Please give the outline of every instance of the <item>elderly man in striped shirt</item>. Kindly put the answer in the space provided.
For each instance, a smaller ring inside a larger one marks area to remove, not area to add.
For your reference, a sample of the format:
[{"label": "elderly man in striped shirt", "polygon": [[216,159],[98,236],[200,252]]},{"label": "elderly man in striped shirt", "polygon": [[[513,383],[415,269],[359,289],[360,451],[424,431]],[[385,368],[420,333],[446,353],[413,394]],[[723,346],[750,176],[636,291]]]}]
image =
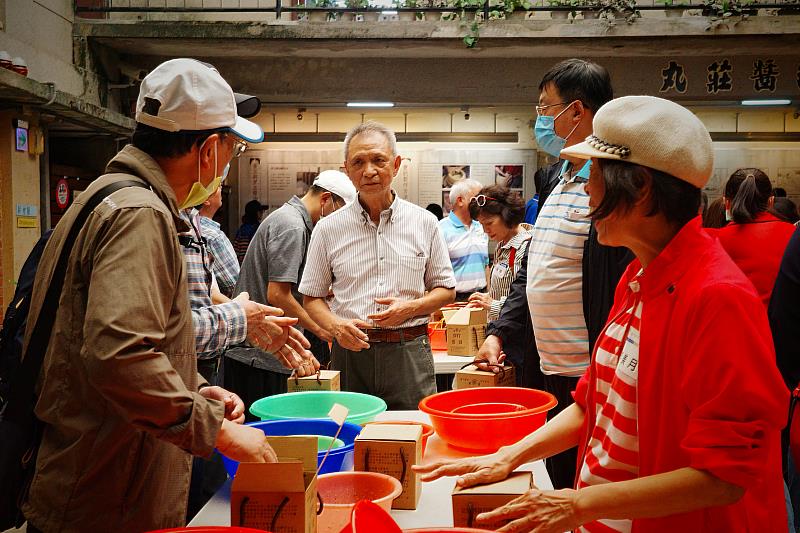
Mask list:
[{"label": "elderly man in striped shirt", "polygon": [[390,186],[401,165],[394,133],[383,125],[369,121],[355,127],[346,136],[344,146],[346,172],[358,191],[358,200],[322,220],[313,231],[299,292],[304,295],[304,306],[311,318],[334,336],[331,360],[332,368],[342,371],[342,385],[345,390],[367,393],[382,397],[391,409],[415,409],[422,398],[436,392],[432,356],[427,336],[428,314],[455,300],[455,281],[448,253],[434,215],[398,197]]}]

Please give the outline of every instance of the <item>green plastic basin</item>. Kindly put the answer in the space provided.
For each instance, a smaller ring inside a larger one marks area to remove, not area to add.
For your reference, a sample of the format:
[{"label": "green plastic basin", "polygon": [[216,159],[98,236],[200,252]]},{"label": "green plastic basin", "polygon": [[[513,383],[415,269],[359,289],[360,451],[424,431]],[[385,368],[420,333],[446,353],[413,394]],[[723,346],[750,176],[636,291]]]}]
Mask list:
[{"label": "green plastic basin", "polygon": [[276,395],[263,398],[253,403],[250,407],[250,413],[264,420],[309,419],[328,419],[328,413],[333,405],[337,403],[349,408],[348,422],[360,425],[371,421],[379,414],[387,410],[387,405],[382,399],[374,396],[360,393],[341,391],[304,391]]}]

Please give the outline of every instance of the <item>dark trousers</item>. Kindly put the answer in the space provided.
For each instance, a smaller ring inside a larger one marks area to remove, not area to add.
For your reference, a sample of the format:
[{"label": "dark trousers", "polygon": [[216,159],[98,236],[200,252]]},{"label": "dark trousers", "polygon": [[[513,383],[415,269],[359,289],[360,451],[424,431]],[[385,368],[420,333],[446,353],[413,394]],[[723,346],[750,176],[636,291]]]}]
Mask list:
[{"label": "dark trousers", "polygon": [[223,380],[221,362],[221,356],[211,358],[201,359],[197,359],[197,365],[198,371],[210,385],[222,385]]},{"label": "dark trousers", "polygon": [[369,394],[382,398],[387,404],[389,410],[416,410],[421,399],[436,392],[436,386],[433,359],[427,334],[413,339],[396,343],[371,343],[370,348],[359,352],[349,351],[334,343],[331,355],[331,368],[341,372],[341,384],[343,390]]},{"label": "dark trousers", "polygon": [[328,365],[330,361],[330,348],[328,343],[306,330],[304,333],[305,337],[309,340],[311,346],[310,350],[321,365]]},{"label": "dark trousers", "polygon": [[[577,456],[577,446],[545,460],[545,464],[553,485],[554,489],[573,488],[575,479]],[[544,375],[544,390],[554,395],[558,401],[558,405],[548,412],[548,420],[553,418],[574,402],[571,394],[574,390],[580,378],[555,375]]]},{"label": "dark trousers", "polygon": [[287,381],[290,371],[281,367],[276,361],[274,370],[265,370],[230,358],[224,357],[224,386],[227,390],[239,394],[246,407],[246,421],[251,422],[260,420],[249,412],[250,405],[257,400],[264,397],[287,392]]}]

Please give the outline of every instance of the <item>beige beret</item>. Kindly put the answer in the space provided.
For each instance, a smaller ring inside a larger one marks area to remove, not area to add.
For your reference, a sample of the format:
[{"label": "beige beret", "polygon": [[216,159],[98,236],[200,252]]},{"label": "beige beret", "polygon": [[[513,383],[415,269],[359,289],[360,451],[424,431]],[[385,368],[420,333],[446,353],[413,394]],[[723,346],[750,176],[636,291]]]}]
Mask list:
[{"label": "beige beret", "polygon": [[690,111],[676,103],[661,98],[649,96],[626,96],[609,101],[598,110],[593,120],[593,134],[583,142],[563,149],[560,155],[587,159],[592,158],[615,159],[638,164],[658,170],[702,188],[710,178],[713,168],[713,148],[710,136],[703,123]]}]

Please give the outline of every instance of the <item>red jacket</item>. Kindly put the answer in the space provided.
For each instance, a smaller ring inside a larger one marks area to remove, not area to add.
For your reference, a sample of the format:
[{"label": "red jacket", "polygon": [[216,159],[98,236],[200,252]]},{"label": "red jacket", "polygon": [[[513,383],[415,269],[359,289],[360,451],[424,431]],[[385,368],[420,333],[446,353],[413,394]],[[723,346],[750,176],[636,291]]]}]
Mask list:
[{"label": "red jacket", "polygon": [[[782,481],[779,433],[787,419],[788,393],[778,372],[766,313],[752,286],[715,239],[702,230],[699,217],[689,223],[647,267],[640,279],[642,303],[638,383],[639,475],[643,477],[687,467],[701,469],[747,490],[736,504],[654,519],[635,519],[633,532],[657,533],[724,532],[786,532],[787,520]],[[627,308],[633,295],[627,285],[642,266],[634,259],[619,282],[609,320]],[[592,364],[575,390],[575,401],[589,413],[596,413]],[[595,422],[587,415],[579,448],[579,467]]]},{"label": "red jacket", "polygon": [[784,252],[788,242],[795,229],[794,225],[779,219],[767,212],[762,212],[757,215],[753,223],[742,224],[732,223],[716,231],[722,245],[725,250],[753,284],[766,308],[769,304],[770,298]]}]

